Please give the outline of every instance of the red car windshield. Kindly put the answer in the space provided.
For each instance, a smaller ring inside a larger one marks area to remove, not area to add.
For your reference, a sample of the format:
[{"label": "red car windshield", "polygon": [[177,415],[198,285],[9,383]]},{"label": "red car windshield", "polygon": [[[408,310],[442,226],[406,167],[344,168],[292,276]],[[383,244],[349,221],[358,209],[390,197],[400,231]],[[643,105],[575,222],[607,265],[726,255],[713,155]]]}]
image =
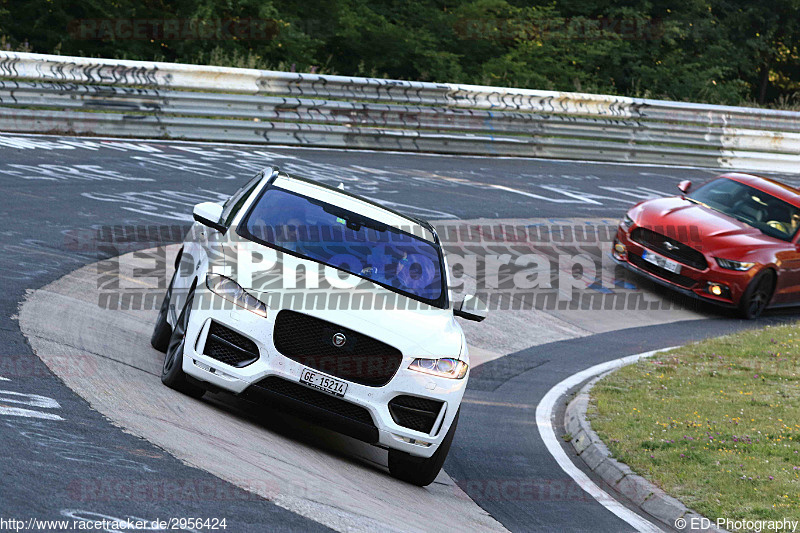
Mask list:
[{"label": "red car windshield", "polygon": [[748,185],[726,178],[720,178],[704,185],[689,195],[687,199],[699,203],[736,219],[759,230],[766,235],[790,242],[800,228],[800,208]]}]

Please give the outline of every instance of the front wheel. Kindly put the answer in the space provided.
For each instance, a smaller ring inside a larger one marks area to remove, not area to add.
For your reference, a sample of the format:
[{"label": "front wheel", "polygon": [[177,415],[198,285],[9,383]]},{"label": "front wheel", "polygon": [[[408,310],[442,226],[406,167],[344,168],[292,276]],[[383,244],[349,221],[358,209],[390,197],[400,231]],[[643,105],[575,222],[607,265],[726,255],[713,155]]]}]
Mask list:
[{"label": "front wheel", "polygon": [[420,486],[427,486],[434,481],[441,469],[451,446],[458,422],[460,410],[456,415],[445,437],[434,454],[429,458],[420,458],[398,450],[390,449],[388,459],[389,470],[392,476],[403,481]]},{"label": "front wheel", "polygon": [[177,269],[173,274],[162,303],[150,341],[153,348],[163,353],[167,351],[172,333],[172,328],[168,322],[167,317],[172,296],[175,279],[177,274]]},{"label": "front wheel", "polygon": [[186,375],[182,369],[184,349],[191,310],[194,297],[193,289],[187,296],[187,300],[172,332],[166,352],[161,376],[161,380],[163,384],[173,389],[195,398],[199,398],[205,393],[204,389],[189,382]]},{"label": "front wheel", "polygon": [[766,308],[772,296],[775,285],[775,276],[771,270],[765,270],[755,276],[748,286],[739,303],[739,315],[746,319],[754,319],[759,317]]}]

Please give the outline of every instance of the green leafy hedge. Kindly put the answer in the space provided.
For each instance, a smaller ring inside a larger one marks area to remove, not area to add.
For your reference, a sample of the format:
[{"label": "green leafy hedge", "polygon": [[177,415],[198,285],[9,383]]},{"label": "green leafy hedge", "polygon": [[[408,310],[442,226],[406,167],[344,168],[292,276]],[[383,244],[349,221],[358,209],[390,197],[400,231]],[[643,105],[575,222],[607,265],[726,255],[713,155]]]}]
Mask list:
[{"label": "green leafy hedge", "polygon": [[750,0],[688,0],[684,2],[600,0],[531,2],[496,0],[184,0],[169,2],[150,0],[27,0],[0,0],[0,47],[70,55],[202,63],[430,81],[443,81],[624,95],[729,104],[764,104],[786,108],[799,107],[800,69],[797,40],[800,33],[800,0],[757,2]]}]

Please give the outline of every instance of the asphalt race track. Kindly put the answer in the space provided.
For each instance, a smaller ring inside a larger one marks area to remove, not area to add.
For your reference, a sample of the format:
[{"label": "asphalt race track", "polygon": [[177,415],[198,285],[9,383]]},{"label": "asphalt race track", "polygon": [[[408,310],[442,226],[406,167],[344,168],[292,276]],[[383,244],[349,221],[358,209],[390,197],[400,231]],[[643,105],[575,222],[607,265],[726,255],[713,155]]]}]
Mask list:
[{"label": "asphalt race track", "polygon": [[[333,184],[431,220],[497,219],[539,221],[618,220],[628,206],[642,199],[675,193],[678,180],[702,181],[718,173],[713,170],[519,159],[497,159],[368,152],[39,136],[0,136],[0,189],[4,224],[0,231],[0,306],[0,451],[3,455],[0,490],[0,517],[51,519],[97,517],[164,519],[179,517],[226,518],[228,531],[343,529],[348,520],[327,522],[301,506],[291,509],[251,486],[261,480],[225,481],[198,459],[177,458],[121,424],[115,417],[97,410],[63,383],[80,377],[81,368],[63,369],[57,378],[34,352],[18,325],[19,306],[26,296],[85,266],[138,248],[87,251],[73,245],[74,233],[110,225],[186,225],[191,219],[191,207],[201,201],[225,199],[240,183],[268,164]],[[535,405],[555,383],[601,361],[792,318],[791,313],[772,313],[753,324],[704,308],[653,317],[603,318],[591,313],[531,313],[531,328],[508,345],[502,337],[509,332],[488,322],[490,334],[466,327],[467,338],[486,362],[474,368],[462,411],[459,429],[439,487],[396,492],[414,505],[408,512],[438,516],[426,496],[428,490],[443,492],[450,478],[456,485],[447,490],[494,521],[510,531],[630,531],[630,527],[580,490],[549,456],[536,430]],[[328,457],[343,469],[368,469],[338,449],[310,444],[302,431],[278,435],[323,461]],[[77,345],[64,348],[78,351],[102,342],[108,326],[99,313],[93,327],[71,332]],[[74,323],[68,306],[53,303],[36,309],[39,321]],[[265,438],[281,429],[249,420],[246,426]],[[391,488],[392,479],[372,467],[368,480]],[[379,509],[371,518],[380,525],[381,515],[400,507],[397,500]],[[234,417],[237,406],[221,403],[220,416]],[[108,396],[125,391],[122,383],[105,391]],[[800,183],[795,177],[773,176],[795,185]],[[671,298],[664,291],[652,290],[654,298]],[[149,350],[148,336],[140,335],[141,345]],[[549,337],[544,333],[560,328],[561,334]]]}]

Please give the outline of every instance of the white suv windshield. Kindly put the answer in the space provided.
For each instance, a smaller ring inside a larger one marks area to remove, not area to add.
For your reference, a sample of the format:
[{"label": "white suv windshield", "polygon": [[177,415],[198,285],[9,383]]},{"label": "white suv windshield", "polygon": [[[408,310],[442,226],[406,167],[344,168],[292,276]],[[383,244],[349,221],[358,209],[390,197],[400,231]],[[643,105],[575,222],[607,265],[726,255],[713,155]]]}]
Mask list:
[{"label": "white suv windshield", "polygon": [[446,304],[439,247],[432,243],[406,232],[336,206],[273,186],[270,186],[249,211],[238,230],[243,237],[290,253],[297,256],[310,259],[367,279],[396,292],[441,308]]}]

